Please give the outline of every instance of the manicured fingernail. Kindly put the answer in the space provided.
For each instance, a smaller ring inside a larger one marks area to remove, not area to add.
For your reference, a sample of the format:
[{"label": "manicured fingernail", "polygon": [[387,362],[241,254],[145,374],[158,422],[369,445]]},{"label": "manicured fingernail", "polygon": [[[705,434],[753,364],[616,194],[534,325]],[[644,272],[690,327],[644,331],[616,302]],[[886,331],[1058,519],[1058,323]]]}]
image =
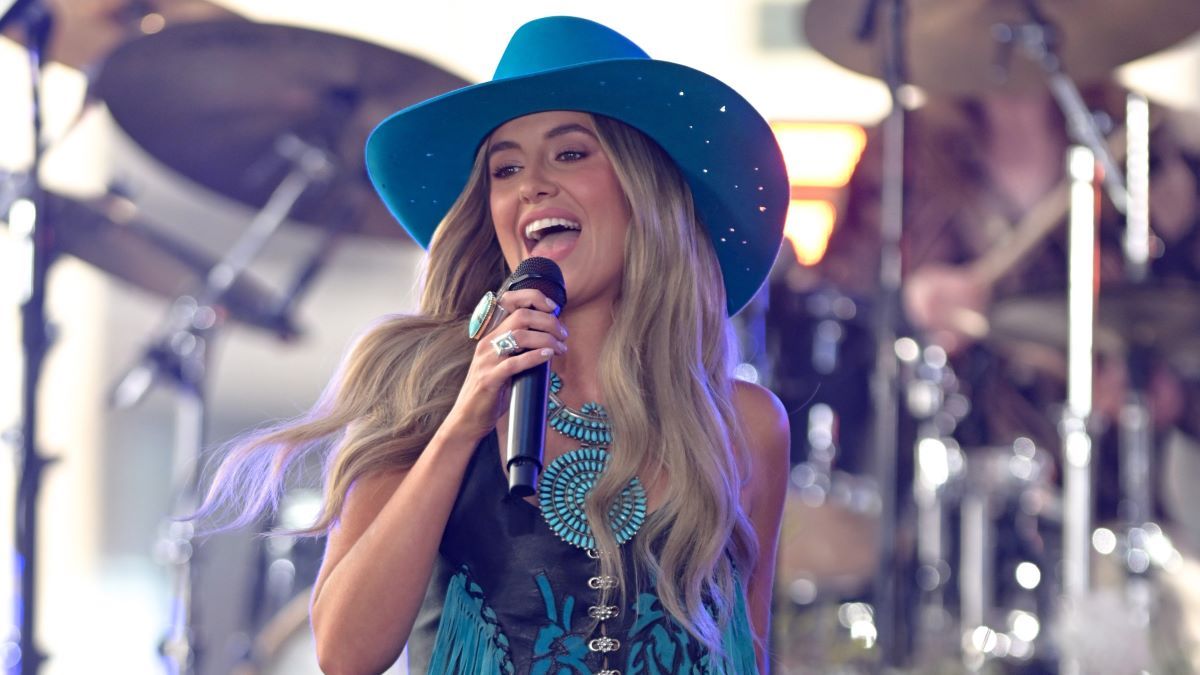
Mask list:
[{"label": "manicured fingernail", "polygon": [[554,350],[550,348],[543,348],[541,351],[541,355],[546,356],[553,356],[554,354]]},{"label": "manicured fingernail", "polygon": [[557,311],[558,307],[557,303],[555,303],[551,298],[546,298],[547,306],[549,310],[553,311]]}]

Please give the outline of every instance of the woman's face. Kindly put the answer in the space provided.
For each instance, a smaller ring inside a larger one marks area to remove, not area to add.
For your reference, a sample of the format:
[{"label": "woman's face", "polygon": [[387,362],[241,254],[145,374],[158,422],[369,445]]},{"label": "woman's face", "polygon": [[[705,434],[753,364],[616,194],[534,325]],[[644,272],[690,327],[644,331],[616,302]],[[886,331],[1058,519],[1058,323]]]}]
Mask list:
[{"label": "woman's face", "polygon": [[571,307],[600,298],[614,302],[618,295],[624,259],[624,242],[631,216],[630,207],[607,155],[602,151],[591,116],[581,112],[549,111],[513,119],[495,130],[488,141],[487,162],[490,209],[500,246],[511,270],[527,257],[536,256],[552,259],[562,268]]}]

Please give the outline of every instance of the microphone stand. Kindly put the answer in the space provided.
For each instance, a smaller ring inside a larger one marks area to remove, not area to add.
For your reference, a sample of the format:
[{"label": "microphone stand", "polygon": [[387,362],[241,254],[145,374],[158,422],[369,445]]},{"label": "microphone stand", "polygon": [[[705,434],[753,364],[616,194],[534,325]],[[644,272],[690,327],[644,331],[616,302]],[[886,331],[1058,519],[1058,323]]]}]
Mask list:
[{"label": "microphone stand", "polygon": [[30,253],[26,283],[21,303],[23,360],[22,401],[20,429],[20,464],[15,509],[15,570],[19,583],[14,600],[16,635],[10,637],[6,646],[7,672],[11,674],[34,675],[48,656],[38,649],[35,633],[37,620],[37,510],[43,469],[55,460],[39,453],[37,442],[37,398],[44,359],[50,346],[51,336],[45,312],[47,276],[54,257],[54,224],[46,215],[47,200],[40,184],[40,171],[43,157],[41,88],[45,49],[52,29],[52,15],[39,0],[18,0],[0,20],[0,27],[19,22],[23,23],[27,34],[31,78],[32,124],[34,148],[27,199],[17,201],[33,207],[22,212],[10,211],[10,229],[25,239],[23,248]]}]

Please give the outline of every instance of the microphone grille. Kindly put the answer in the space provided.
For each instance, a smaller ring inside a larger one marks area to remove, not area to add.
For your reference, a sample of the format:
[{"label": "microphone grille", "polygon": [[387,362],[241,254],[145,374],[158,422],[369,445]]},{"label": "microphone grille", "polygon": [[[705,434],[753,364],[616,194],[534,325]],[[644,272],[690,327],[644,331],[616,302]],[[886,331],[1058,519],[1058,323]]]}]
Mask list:
[{"label": "microphone grille", "polygon": [[504,286],[504,290],[537,289],[560,306],[565,307],[567,300],[564,280],[559,266],[552,260],[542,257],[531,257],[521,261]]}]

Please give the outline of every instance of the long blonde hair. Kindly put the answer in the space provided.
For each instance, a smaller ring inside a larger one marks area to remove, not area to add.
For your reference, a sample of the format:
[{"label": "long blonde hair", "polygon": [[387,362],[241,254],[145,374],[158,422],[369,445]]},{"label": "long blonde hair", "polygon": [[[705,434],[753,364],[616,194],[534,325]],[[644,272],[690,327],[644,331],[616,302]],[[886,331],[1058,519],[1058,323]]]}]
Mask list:
[{"label": "long blonde hair", "polygon": [[[721,654],[721,629],[734,613],[736,575],[749,573],[757,553],[756,542],[739,498],[749,465],[733,405],[731,371],[733,350],[722,277],[711,241],[694,213],[690,191],[674,163],[652,140],[622,123],[595,115],[598,136],[632,207],[619,306],[599,360],[600,386],[614,431],[608,466],[585,504],[590,522],[606,522],[610,506],[635,475],[652,484],[666,477],[663,505],[650,515],[633,547],[637,567],[652,575],[664,608],[693,635]],[[488,178],[481,148],[466,187],[436,231],[429,249],[418,315],[387,317],[358,339],[325,392],[309,413],[234,443],[219,469],[201,515],[233,507],[235,524],[245,524],[276,503],[288,467],[308,449],[337,447],[326,462],[324,507],[309,533],[322,534],[335,522],[354,481],[376,471],[411,467],[452,406],[474,353],[464,338],[465,324],[478,298],[501,285],[507,273],[488,211]],[[609,528],[595,528],[602,574],[618,577],[621,589],[628,588],[620,551]]]}]

